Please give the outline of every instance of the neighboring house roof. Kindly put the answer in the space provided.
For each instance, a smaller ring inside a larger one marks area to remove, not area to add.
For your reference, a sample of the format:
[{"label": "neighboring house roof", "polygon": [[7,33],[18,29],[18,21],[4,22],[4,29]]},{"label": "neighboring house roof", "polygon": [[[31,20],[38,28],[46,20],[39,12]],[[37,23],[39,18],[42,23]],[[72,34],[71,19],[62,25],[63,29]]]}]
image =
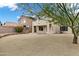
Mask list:
[{"label": "neighboring house roof", "polygon": [[18,20],[19,21],[23,19],[21,18],[28,18],[34,20],[36,19],[31,16],[26,16],[22,15]]},{"label": "neighboring house roof", "polygon": [[4,26],[16,26],[19,25],[15,22],[6,22],[5,21]]}]

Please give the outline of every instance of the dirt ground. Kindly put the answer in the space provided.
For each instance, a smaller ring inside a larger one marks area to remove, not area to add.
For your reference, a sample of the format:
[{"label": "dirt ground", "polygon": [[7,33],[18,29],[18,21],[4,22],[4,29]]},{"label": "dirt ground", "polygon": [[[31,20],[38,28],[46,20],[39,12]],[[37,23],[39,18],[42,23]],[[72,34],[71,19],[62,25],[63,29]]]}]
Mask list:
[{"label": "dirt ground", "polygon": [[76,44],[72,44],[72,40],[73,36],[72,34],[33,34],[29,33],[31,34],[27,34],[13,35],[4,37],[0,39],[0,55],[3,56],[62,56],[60,55],[65,56],[76,55],[77,56],[78,55],[79,57],[79,44],[75,45]]}]

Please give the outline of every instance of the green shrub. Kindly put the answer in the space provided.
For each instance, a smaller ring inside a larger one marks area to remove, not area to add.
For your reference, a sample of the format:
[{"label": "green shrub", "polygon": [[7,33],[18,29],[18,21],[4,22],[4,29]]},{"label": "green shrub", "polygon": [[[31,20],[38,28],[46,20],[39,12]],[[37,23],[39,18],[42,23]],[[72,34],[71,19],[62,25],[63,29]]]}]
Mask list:
[{"label": "green shrub", "polygon": [[15,26],[15,31],[19,33],[21,33],[23,30],[23,26],[17,26],[16,28]]}]

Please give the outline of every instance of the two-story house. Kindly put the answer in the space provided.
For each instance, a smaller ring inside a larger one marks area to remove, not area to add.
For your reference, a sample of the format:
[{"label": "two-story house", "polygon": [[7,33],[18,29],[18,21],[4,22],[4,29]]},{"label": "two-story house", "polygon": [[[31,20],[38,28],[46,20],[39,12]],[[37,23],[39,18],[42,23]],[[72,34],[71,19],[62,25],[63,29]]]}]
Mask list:
[{"label": "two-story house", "polygon": [[25,16],[23,15],[19,18],[18,23],[18,24],[24,27],[24,31],[28,32],[32,32],[32,22],[33,18],[29,16]]},{"label": "two-story house", "polygon": [[72,33],[72,31],[69,27],[65,26],[60,26],[53,23],[54,22],[51,22],[47,21],[52,19],[50,18],[40,18],[42,19],[37,19],[37,20],[32,22],[32,33]]}]

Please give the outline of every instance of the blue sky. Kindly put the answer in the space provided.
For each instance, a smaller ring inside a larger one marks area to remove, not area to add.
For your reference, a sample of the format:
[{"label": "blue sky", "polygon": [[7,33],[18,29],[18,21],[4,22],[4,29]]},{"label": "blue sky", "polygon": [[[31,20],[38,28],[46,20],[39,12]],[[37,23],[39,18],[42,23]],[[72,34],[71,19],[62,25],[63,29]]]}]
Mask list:
[{"label": "blue sky", "polygon": [[0,3],[0,21],[3,23],[7,21],[8,22],[17,22],[17,21],[20,15],[21,17],[22,13],[23,12],[17,11],[16,10],[18,7],[16,5],[10,4],[3,4],[1,5]]},{"label": "blue sky", "polygon": [[[2,23],[7,22],[17,22],[19,17],[23,14],[24,10],[17,10],[16,12],[16,9],[20,8],[16,5],[18,4],[13,3],[13,4],[8,3],[10,4],[6,4],[2,3],[4,4],[0,4],[0,20]],[[31,7],[32,5],[33,12],[37,13],[36,12],[40,11],[40,8],[36,5],[33,6],[33,4],[30,4]],[[30,15],[32,15],[28,13],[30,12],[26,11],[26,15]],[[26,6],[25,8],[27,9],[29,7]]]}]

